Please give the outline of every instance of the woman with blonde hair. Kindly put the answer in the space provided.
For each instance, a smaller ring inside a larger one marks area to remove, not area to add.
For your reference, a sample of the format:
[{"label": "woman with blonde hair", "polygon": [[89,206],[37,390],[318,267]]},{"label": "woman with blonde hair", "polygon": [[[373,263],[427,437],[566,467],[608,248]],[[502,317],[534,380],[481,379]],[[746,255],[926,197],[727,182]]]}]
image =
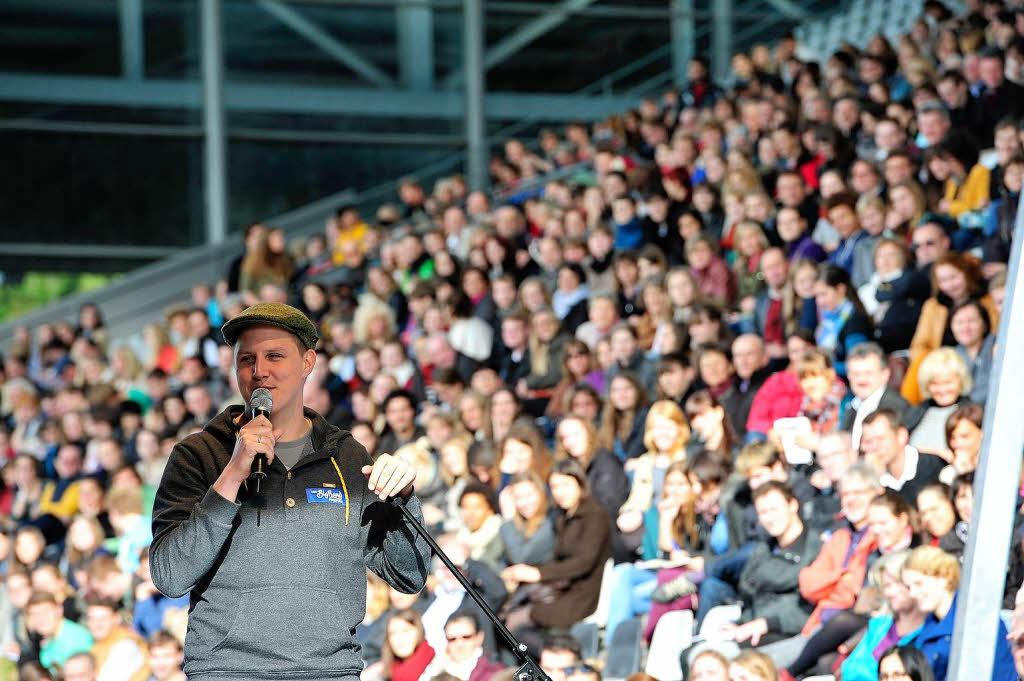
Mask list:
[{"label": "woman with blonde hair", "polygon": [[890,231],[905,237],[909,236],[917,226],[927,209],[927,200],[923,188],[915,181],[910,179],[899,182],[888,189],[888,211],[886,217],[886,226]]},{"label": "woman with blonde hair", "polygon": [[664,284],[664,279],[660,276],[655,276],[641,282],[639,296],[645,313],[640,316],[635,327],[639,346],[650,354],[654,354],[659,352],[661,336],[665,335],[665,330],[673,322],[673,308]]},{"label": "woman with blonde hair", "polygon": [[[924,653],[935,674],[936,681],[945,681],[951,649],[951,635],[957,611],[957,592],[961,577],[961,569],[958,559],[936,546],[920,546],[912,551],[901,573],[902,580],[908,589],[910,596],[925,615],[923,626],[913,644]],[[997,617],[996,647],[991,677],[993,681],[1016,678],[1013,657],[1008,644],[1006,628],[1001,619]]]},{"label": "woman with blonde hair", "polygon": [[[845,644],[839,648],[840,653],[849,655],[841,666],[843,681],[878,681],[877,665],[883,651],[891,645],[901,645],[911,642],[919,632],[925,616],[910,595],[900,576],[910,554],[910,550],[898,550],[880,556],[871,567],[868,577],[868,591],[881,596],[881,604],[874,610],[874,614],[867,622],[867,628],[859,643],[851,650]],[[868,600],[862,596],[860,600]]]},{"label": "woman with blonde hair", "polygon": [[744,650],[730,663],[729,672],[731,681],[778,681],[779,677],[775,664],[769,656],[763,653],[751,650]]},{"label": "woman with blonde hair", "polygon": [[126,395],[130,389],[136,386],[143,375],[143,366],[135,352],[128,345],[122,345],[115,350],[110,365],[104,375],[104,380],[113,384],[122,395]]},{"label": "woman with blonde hair", "polygon": [[764,281],[763,276],[760,272],[760,262],[761,254],[770,246],[762,226],[753,220],[744,220],[737,225],[734,232],[734,251],[736,256],[732,266],[736,274],[738,287],[737,300],[742,302],[744,298],[756,296],[764,287]]},{"label": "woman with blonde hair", "polygon": [[671,400],[661,400],[652,405],[645,419],[643,440],[646,453],[628,462],[625,468],[632,473],[633,480],[629,496],[620,509],[615,524],[623,536],[625,548],[635,554],[642,548],[644,515],[655,503],[661,492],[668,468],[673,462],[686,459],[686,445],[690,436],[690,428],[680,406]]},{"label": "woman with blonde hair", "polygon": [[951,347],[944,346],[931,351],[921,363],[917,371],[918,386],[924,401],[909,410],[904,417],[905,424],[910,433],[909,444],[922,452],[939,456],[948,462],[952,462],[952,452],[948,449],[945,430],[947,420],[958,408],[969,402],[968,397],[973,385],[969,370],[961,354]]},{"label": "woman with blonde hair", "polygon": [[355,311],[352,325],[355,342],[361,345],[369,345],[379,350],[387,340],[395,337],[397,330],[394,311],[388,304],[371,294],[360,295],[359,303]]},{"label": "woman with blonde hair", "polygon": [[153,323],[145,326],[143,330],[143,339],[148,353],[144,361],[144,365],[147,370],[158,368],[169,374],[173,373],[177,370],[179,361],[178,352],[163,324]]}]

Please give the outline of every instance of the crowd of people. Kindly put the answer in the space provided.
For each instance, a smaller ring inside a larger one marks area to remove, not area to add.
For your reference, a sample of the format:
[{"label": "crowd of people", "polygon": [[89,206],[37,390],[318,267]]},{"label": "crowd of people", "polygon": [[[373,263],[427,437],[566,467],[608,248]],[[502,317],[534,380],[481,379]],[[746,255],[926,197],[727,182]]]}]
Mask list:
[{"label": "crowd of people", "polygon": [[[351,433],[371,453],[391,453],[414,462],[425,520],[443,548],[555,681],[600,681],[608,648],[634,629],[649,659],[674,661],[685,679],[774,681],[823,674],[849,681],[946,680],[964,548],[972,529],[973,489],[1024,163],[1024,10],[1017,1],[973,0],[960,16],[930,0],[909,33],[893,41],[876,35],[863,50],[846,44],[821,62],[803,58],[793,37],[734,56],[731,86],[713,83],[704,59],[689,63],[689,83],[609,120],[541,131],[537,146],[510,140],[489,167],[504,199],[468,189],[461,176],[441,178],[429,193],[412,177],[399,183],[397,200],[366,220],[355,206],[341,207],[319,235],[292,245],[282,230],[254,223],[244,232],[244,252],[220,281],[195,285],[189,300],[131,338],[111,337],[96,305],[83,306],[76,322],[23,328],[2,357],[0,643],[12,679],[180,681],[189,598],[166,598],[153,586],[148,557],[154,492],[176,441],[199,430],[237,396],[232,349],[222,342],[219,326],[255,302],[291,302],[317,324],[321,337],[304,404]],[[368,572],[366,617],[360,628],[366,681],[485,681],[511,678],[509,650],[448,570],[438,563],[423,593],[402,595]],[[1007,630],[994,603],[991,617],[1000,620],[993,680],[1024,675],[1024,607]],[[1002,609],[1013,612],[1024,576],[1024,524],[1017,515]],[[604,593],[608,618],[597,647],[571,635],[596,609]],[[546,172],[578,165],[571,179],[544,180]]]}]

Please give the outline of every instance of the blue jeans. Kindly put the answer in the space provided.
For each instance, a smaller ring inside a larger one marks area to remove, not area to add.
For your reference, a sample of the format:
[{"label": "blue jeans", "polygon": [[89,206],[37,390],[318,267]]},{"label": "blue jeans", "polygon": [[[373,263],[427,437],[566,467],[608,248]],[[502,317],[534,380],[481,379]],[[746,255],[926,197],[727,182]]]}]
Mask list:
[{"label": "blue jeans", "polygon": [[623,622],[639,614],[649,612],[651,605],[651,596],[657,585],[656,571],[637,568],[633,563],[622,563],[613,567],[612,584],[609,601],[609,612],[606,627],[606,644],[610,644],[616,627]]},{"label": "blue jeans", "polygon": [[713,607],[734,601],[739,597],[736,589],[740,575],[755,547],[755,542],[750,542],[738,548],[723,554],[707,566],[705,579],[699,586],[699,599],[696,619],[698,630],[708,612]]}]

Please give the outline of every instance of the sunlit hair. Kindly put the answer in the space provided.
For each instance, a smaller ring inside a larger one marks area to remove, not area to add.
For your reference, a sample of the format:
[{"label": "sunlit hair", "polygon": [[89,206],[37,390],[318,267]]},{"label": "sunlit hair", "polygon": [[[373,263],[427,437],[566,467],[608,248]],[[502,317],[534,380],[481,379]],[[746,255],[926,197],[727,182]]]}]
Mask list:
[{"label": "sunlit hair", "polygon": [[532,518],[524,518],[517,510],[512,519],[513,524],[528,538],[533,536],[543,523],[547,516],[549,505],[546,482],[538,474],[532,471],[528,471],[514,475],[509,483],[509,488],[522,483],[533,485],[540,501],[537,511]]},{"label": "sunlit hair", "polygon": [[764,681],[778,681],[778,673],[775,665],[771,658],[766,654],[750,650],[741,653],[732,661],[731,665],[738,666],[748,671]]},{"label": "sunlit hair", "polygon": [[827,353],[820,348],[813,347],[806,350],[797,362],[795,367],[798,378],[801,379],[814,376],[826,376],[831,369],[831,362]]},{"label": "sunlit hair", "polygon": [[952,347],[944,346],[932,351],[925,357],[920,366],[918,373],[918,382],[921,393],[927,398],[932,397],[928,387],[934,380],[951,372],[955,374],[961,383],[960,394],[965,395],[969,393],[973,384],[968,367],[959,352]]},{"label": "sunlit hair", "polygon": [[[559,424],[569,421],[574,421],[580,424],[586,433],[588,446],[583,456],[576,458],[584,468],[588,468],[599,448],[598,435],[597,429],[592,422],[587,419],[573,415],[568,415],[561,420]],[[566,449],[560,437],[556,435],[555,440],[555,459],[558,460],[573,458]]]},{"label": "sunlit hair", "polygon": [[648,452],[657,452],[653,436],[652,424],[656,418],[667,418],[676,424],[679,428],[679,432],[670,452],[667,452],[673,459],[684,455],[686,445],[690,436],[690,429],[684,414],[678,404],[670,400],[659,400],[652,405],[646,417],[643,442]]},{"label": "sunlit hair", "polygon": [[958,559],[940,548],[932,546],[921,546],[913,549],[902,571],[913,570],[926,576],[942,578],[947,581],[948,587],[951,592],[955,592],[958,588],[961,576],[961,570]]}]

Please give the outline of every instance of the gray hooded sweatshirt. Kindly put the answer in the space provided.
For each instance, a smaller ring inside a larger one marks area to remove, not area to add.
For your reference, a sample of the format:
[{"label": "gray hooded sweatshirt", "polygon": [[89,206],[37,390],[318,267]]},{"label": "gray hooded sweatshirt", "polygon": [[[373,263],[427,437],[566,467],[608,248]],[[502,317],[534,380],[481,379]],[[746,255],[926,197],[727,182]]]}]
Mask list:
[{"label": "gray hooded sweatshirt", "polygon": [[[416,593],[425,585],[430,557],[429,548],[395,506],[381,502],[369,491],[361,469],[367,459],[366,451],[351,435],[332,426],[312,410],[304,413],[312,422],[312,451],[288,471],[276,458],[269,467],[259,528],[256,523],[256,505],[244,486],[235,504],[211,489],[231,457],[238,429],[233,422],[243,408],[235,405],[215,417],[202,432],[187,437],[174,448],[156,496],[150,557],[154,585],[167,596],[191,594],[184,669],[190,680],[333,679],[358,676],[363,667],[354,629],[364,616],[367,567],[401,592]],[[404,503],[418,520],[422,518],[420,502],[412,495]]]}]

